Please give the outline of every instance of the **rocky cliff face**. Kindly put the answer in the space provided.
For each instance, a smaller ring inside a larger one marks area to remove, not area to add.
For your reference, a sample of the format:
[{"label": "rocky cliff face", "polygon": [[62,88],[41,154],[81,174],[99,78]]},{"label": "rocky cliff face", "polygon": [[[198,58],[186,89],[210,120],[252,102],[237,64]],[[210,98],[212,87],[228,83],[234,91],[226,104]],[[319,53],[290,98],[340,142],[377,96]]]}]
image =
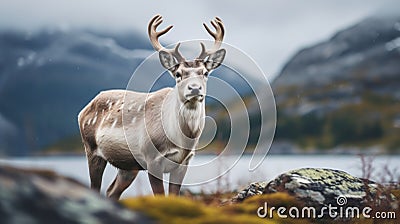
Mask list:
[{"label": "rocky cliff face", "polygon": [[[383,145],[387,148],[399,148],[399,142],[394,142],[392,134],[398,132],[400,92],[400,16],[389,16],[369,18],[337,33],[330,39],[326,41],[299,51],[283,68],[280,74],[273,83],[273,87],[281,120],[278,119],[277,137],[294,140],[302,138],[302,145],[316,147],[334,147],[341,144],[350,144],[364,142],[374,139],[379,141],[367,143]],[[305,118],[309,120],[302,123],[296,133],[287,134],[289,132],[296,132],[296,127],[293,126],[297,121],[285,119],[288,117],[293,118]],[[315,143],[317,138],[323,138],[323,142]],[[340,136],[339,131],[350,137]],[[359,133],[366,129],[368,133]],[[290,130],[284,125],[292,126]],[[369,127],[363,127],[364,123]],[[307,130],[313,132],[307,134]]]}]

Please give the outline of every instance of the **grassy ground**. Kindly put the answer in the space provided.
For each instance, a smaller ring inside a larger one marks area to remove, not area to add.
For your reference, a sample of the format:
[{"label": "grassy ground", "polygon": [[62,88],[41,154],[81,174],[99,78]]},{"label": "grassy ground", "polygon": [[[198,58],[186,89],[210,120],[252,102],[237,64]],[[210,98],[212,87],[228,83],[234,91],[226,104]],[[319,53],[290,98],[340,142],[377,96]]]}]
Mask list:
[{"label": "grassy ground", "polygon": [[[266,201],[269,208],[275,207],[276,208],[283,207],[287,208],[294,207],[301,209],[304,203],[285,193],[275,193],[273,194],[252,196],[241,203],[230,203],[229,199],[233,194],[204,195],[176,197],[151,196],[125,199],[121,201],[123,205],[133,210],[142,212],[155,219],[159,223],[177,224],[184,223],[191,223],[195,224],[200,223],[219,224],[230,223],[228,224],[259,223],[280,223],[285,224],[324,223],[346,223],[353,224],[364,223],[369,224],[378,223],[399,224],[399,201],[397,204],[396,219],[367,219],[363,217],[345,220],[321,219],[314,219],[300,218],[296,219],[290,218],[280,218],[275,210],[268,214],[265,218],[258,217],[257,210],[261,207],[265,206]],[[400,190],[391,192],[399,198]]]}]

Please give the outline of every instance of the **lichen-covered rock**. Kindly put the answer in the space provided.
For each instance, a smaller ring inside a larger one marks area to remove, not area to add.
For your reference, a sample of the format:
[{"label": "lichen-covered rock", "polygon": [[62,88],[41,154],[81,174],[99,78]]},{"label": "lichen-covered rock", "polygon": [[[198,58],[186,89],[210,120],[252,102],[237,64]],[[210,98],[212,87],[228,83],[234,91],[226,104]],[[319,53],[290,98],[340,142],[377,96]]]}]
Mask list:
[{"label": "lichen-covered rock", "polygon": [[71,179],[59,176],[52,172],[47,171],[20,169],[10,167],[0,166],[0,223],[16,224],[33,223],[91,223],[95,224],[99,223],[151,223],[149,219],[140,213],[131,211],[123,207],[119,204],[115,202],[102,197],[97,193],[89,189],[85,186]]},{"label": "lichen-covered rock", "polygon": [[390,206],[395,199],[393,195],[382,186],[372,181],[355,177],[343,171],[319,168],[303,168],[283,173],[273,180],[269,182],[252,183],[247,187],[239,192],[232,200],[234,202],[240,202],[253,195],[274,193],[279,192],[284,192],[294,196],[304,202],[305,206],[311,206],[318,208],[329,205],[336,206],[338,205],[347,207],[350,206],[363,207],[368,205],[373,207],[386,206]]},{"label": "lichen-covered rock", "polygon": [[282,174],[267,184],[263,193],[286,192],[302,200],[308,206],[313,206],[317,208],[330,205],[335,206],[354,206],[359,207],[370,206],[374,207],[389,203],[393,200],[391,193],[386,194],[381,186],[372,181],[355,177],[343,171],[330,169],[314,168],[303,168]]},{"label": "lichen-covered rock", "polygon": [[232,199],[233,202],[240,202],[247,198],[252,196],[257,195],[263,194],[264,190],[268,183],[266,182],[255,182],[250,184],[245,188],[243,189],[233,198]]}]

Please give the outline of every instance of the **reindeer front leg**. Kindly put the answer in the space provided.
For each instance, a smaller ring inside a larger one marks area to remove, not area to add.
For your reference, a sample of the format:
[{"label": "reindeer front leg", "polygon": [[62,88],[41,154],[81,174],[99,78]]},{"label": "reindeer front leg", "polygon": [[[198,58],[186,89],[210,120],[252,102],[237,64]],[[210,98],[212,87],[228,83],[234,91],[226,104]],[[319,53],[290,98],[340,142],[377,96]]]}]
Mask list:
[{"label": "reindeer front leg", "polygon": [[180,193],[181,186],[184,178],[187,171],[187,165],[182,165],[182,163],[179,167],[174,170],[170,172],[169,185],[169,195],[179,195]]}]

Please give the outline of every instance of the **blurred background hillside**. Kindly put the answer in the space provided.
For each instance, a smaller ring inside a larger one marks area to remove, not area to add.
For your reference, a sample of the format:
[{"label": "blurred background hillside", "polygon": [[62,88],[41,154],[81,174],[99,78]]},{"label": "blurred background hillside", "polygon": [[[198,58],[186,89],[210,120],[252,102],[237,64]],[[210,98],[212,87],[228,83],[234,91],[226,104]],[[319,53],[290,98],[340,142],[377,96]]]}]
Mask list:
[{"label": "blurred background hillside", "polygon": [[[234,45],[250,55],[265,72],[275,94],[278,115],[277,128],[271,153],[344,153],[373,152],[400,153],[400,13],[394,9],[400,8],[399,1],[330,1],[323,4],[318,1],[308,1],[307,5],[285,1],[260,1],[249,4],[222,1],[216,4],[211,1],[191,3],[135,3],[131,1],[117,1],[113,4],[90,1],[84,3],[65,1],[57,3],[46,0],[31,2],[19,1],[3,1],[0,10],[0,155],[5,156],[48,154],[53,153],[83,153],[76,118],[80,110],[101,90],[116,88],[125,88],[134,70],[153,50],[148,41],[146,30],[148,19],[160,12],[165,18],[165,25],[172,23],[176,26],[163,40],[167,44],[186,39],[200,38],[209,39],[201,24],[216,16],[223,18],[227,31],[226,42]],[[221,68],[214,75],[226,80],[243,96],[250,110],[251,133],[249,145],[255,144],[260,127],[260,113],[251,106],[254,102],[251,89],[227,69]],[[218,120],[217,138],[212,147],[224,144],[229,136],[229,121],[222,106],[208,100],[208,114]],[[158,87],[173,85],[173,80],[165,76]],[[173,7],[167,4],[175,4],[180,6]],[[192,13],[193,8],[199,9]]]},{"label": "blurred background hillside", "polygon": [[279,75],[273,82],[273,86],[279,113],[279,118],[277,126],[276,139],[289,141],[304,149],[317,149],[321,150],[334,148],[336,152],[344,152],[356,148],[377,152],[384,151],[390,153],[399,152],[400,142],[400,16],[383,16],[381,17],[371,17],[364,20],[336,33],[328,40],[303,49],[294,55],[285,65]]}]

